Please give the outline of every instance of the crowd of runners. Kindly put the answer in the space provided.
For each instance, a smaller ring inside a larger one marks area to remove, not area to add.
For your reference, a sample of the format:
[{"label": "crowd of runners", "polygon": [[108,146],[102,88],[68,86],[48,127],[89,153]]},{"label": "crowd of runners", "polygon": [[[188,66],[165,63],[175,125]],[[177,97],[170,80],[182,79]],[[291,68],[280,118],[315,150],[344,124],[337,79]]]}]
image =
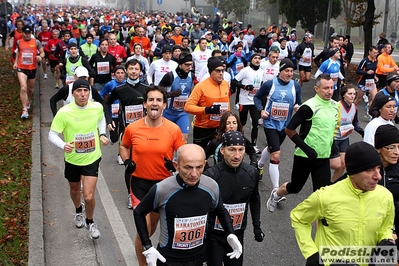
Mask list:
[{"label": "crowd of runners", "polygon": [[[398,121],[397,110],[399,99],[399,68],[391,57],[392,46],[381,33],[378,44],[369,48],[369,55],[360,62],[356,71],[360,78],[355,86],[347,80],[354,49],[349,36],[331,35],[329,47],[315,56],[312,31],[301,34],[285,23],[257,29],[238,21],[234,23],[218,12],[211,16],[199,13],[193,8],[192,13],[140,12],[58,6],[20,6],[8,19],[9,34],[2,34],[2,42],[18,75],[22,108],[21,119],[28,119],[37,71],[42,68],[44,79],[54,79],[54,96],[49,100],[54,117],[48,139],[65,152],[65,177],[69,182],[71,198],[76,210],[74,221],[77,228],[88,227],[90,239],[98,239],[101,234],[94,220],[95,192],[101,158],[101,145],[120,143],[116,162],[125,167],[124,179],[126,184],[127,208],[132,209],[137,231],[135,247],[139,265],[243,265],[244,232],[250,209],[255,241],[262,242],[264,237],[261,227],[259,183],[262,179],[266,164],[272,187],[269,198],[263,201],[270,212],[274,212],[287,194],[300,193],[310,174],[314,193],[290,213],[299,247],[308,265],[323,265],[325,257],[319,255],[319,247],[372,246],[396,247],[394,228],[399,198],[399,132],[394,125]],[[296,144],[290,182],[279,183],[280,148],[287,135]],[[357,107],[363,99],[367,104],[367,118],[371,120],[364,129],[359,125]],[[315,75],[315,96],[302,101],[302,86]],[[365,140],[350,145],[349,136],[355,129]],[[154,247],[150,239],[159,225],[160,233],[159,242]],[[258,137],[267,139],[267,148],[258,148]],[[311,237],[312,222],[317,222],[315,239]],[[332,265],[347,257],[334,257],[327,265]],[[249,122],[252,130],[244,135],[243,127]],[[250,163],[243,162],[245,153],[249,156]],[[264,129],[264,136],[258,136],[259,127]],[[57,110],[57,103],[64,100],[63,107]],[[292,79],[296,69],[300,78]],[[190,131],[194,143],[188,143]],[[234,109],[230,110],[231,95]]]}]

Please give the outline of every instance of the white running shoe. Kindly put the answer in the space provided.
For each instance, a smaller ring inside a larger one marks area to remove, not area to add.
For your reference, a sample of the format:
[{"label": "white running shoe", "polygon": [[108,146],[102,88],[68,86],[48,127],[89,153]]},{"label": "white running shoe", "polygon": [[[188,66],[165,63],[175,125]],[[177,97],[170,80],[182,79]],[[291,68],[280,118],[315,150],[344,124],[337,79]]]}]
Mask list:
[{"label": "white running shoe", "polygon": [[270,212],[274,212],[277,207],[278,201],[275,200],[273,195],[275,191],[279,190],[277,189],[273,189],[271,192],[269,199],[267,201],[267,208]]},{"label": "white running shoe", "polygon": [[235,110],[239,110],[239,104],[237,104],[239,103],[235,104],[234,108]]},{"label": "white running shoe", "polygon": [[44,75],[44,79],[47,79],[48,77],[46,73]]},{"label": "white running shoe", "polygon": [[369,102],[369,100],[368,96],[364,94],[363,97],[364,102],[367,103]]},{"label": "white running shoe", "polygon": [[118,164],[120,165],[124,165],[124,163],[120,155],[118,153],[117,160]]},{"label": "white running shoe", "polygon": [[97,239],[101,236],[100,231],[99,231],[96,223],[91,223],[88,225],[89,235],[91,239]]},{"label": "white running shoe", "polygon": [[85,218],[83,214],[83,212],[81,213],[76,213],[75,215],[74,222],[77,228],[82,228],[86,225],[85,222]]}]

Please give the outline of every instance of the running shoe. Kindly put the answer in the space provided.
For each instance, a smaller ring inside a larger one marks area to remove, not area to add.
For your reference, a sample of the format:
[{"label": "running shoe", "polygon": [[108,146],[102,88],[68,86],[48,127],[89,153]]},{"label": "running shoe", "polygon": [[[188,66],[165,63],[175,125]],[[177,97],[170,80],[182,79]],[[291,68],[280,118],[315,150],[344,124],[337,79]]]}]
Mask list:
[{"label": "running shoe", "polygon": [[100,236],[101,235],[96,223],[90,223],[87,227],[89,231],[89,235],[91,239],[98,239]]},{"label": "running shoe", "polygon": [[267,201],[267,208],[270,212],[274,212],[277,207],[278,201],[275,200],[273,195],[277,190],[278,189],[273,189],[271,192],[269,199]]},{"label": "running shoe", "polygon": [[237,104],[239,103],[235,104],[234,108],[235,110],[239,110],[239,104]]},{"label": "running shoe", "polygon": [[44,75],[44,79],[47,79],[48,77],[46,73]]},{"label": "running shoe", "polygon": [[27,108],[25,108],[22,110],[21,119],[28,119],[29,115]]},{"label": "running shoe", "polygon": [[59,83],[57,81],[55,84],[55,89],[59,89]]},{"label": "running shoe", "polygon": [[255,149],[256,154],[261,154],[262,151],[256,146],[254,146],[254,151]]},{"label": "running shoe", "polygon": [[364,102],[367,103],[369,102],[369,100],[368,96],[364,94],[363,97]]},{"label": "running shoe", "polygon": [[83,209],[81,213],[76,213],[75,215],[74,222],[77,228],[82,228],[86,225],[85,222],[85,218],[83,214]]},{"label": "running shoe", "polygon": [[259,180],[260,182],[263,178],[264,167],[258,167],[259,175]]},{"label": "running shoe", "polygon": [[130,195],[129,193],[127,203],[127,207],[128,209],[132,209],[132,200]]},{"label": "running shoe", "polygon": [[117,160],[118,164],[120,165],[124,165],[124,163],[120,155],[118,153]]}]

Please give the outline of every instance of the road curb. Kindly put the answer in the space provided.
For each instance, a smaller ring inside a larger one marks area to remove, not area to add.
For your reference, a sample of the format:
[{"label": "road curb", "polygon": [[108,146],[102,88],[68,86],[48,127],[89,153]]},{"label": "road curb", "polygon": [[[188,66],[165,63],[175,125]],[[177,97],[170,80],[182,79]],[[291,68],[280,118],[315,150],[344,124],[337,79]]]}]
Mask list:
[{"label": "road curb", "polygon": [[42,173],[41,169],[42,163],[41,138],[40,122],[41,118],[40,95],[40,88],[42,75],[38,73],[36,79],[36,83],[34,93],[34,100],[32,134],[31,159],[32,158],[31,178],[30,185],[30,201],[29,236],[29,251],[28,265],[45,265],[44,246],[43,209],[42,186]]}]

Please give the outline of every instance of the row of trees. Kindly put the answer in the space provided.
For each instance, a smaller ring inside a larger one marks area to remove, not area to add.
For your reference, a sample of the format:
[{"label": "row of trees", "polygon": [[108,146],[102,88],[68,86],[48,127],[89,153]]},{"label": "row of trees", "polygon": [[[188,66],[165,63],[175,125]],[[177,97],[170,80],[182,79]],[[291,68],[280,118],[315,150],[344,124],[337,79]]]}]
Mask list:
[{"label": "row of trees", "polygon": [[[324,23],[327,19],[327,13],[329,0],[256,0],[256,6],[257,10],[262,10],[266,12],[270,15],[272,21],[278,21],[279,14],[285,16],[287,22],[290,26],[295,27],[299,24],[303,28],[314,32],[315,26],[320,23]],[[332,18],[336,18],[343,13],[348,26],[345,34],[350,34],[350,28],[363,26],[365,49],[365,55],[372,44],[372,30],[374,25],[378,23],[377,21],[381,14],[375,14],[375,5],[374,0],[332,0]],[[242,20],[243,16],[248,13],[250,2],[252,0],[244,0],[240,1],[234,0],[206,0],[209,4],[216,6],[226,14],[234,12],[238,20]],[[195,0],[190,0],[192,4],[195,4]]]}]

